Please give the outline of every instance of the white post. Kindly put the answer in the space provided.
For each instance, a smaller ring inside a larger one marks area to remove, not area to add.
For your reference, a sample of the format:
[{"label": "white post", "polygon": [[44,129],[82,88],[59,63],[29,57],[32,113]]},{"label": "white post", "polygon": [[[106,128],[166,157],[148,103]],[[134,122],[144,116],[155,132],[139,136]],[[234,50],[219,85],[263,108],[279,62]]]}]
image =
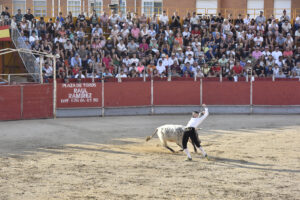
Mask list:
[{"label": "white post", "polygon": [[103,76],[101,81],[102,85],[101,83],[102,89],[102,110],[101,108],[102,112],[101,114],[103,118],[104,116],[104,88],[105,90],[104,85],[104,81]]},{"label": "white post", "polygon": [[94,78],[95,80],[94,76],[95,76],[94,72],[95,68],[94,69],[95,63],[93,63],[93,67],[92,71],[93,69],[92,74],[92,80],[93,84],[95,81]]},{"label": "white post", "polygon": [[52,0],[52,17],[55,17],[54,10],[55,5],[54,0]]},{"label": "white post", "polygon": [[151,76],[151,112],[152,116],[154,113],[153,100],[154,91],[153,88],[153,76]]},{"label": "white post", "polygon": [[171,70],[169,65],[168,68],[168,81],[171,81]]},{"label": "white post", "polygon": [[143,81],[146,82],[146,70],[144,66],[143,75]]},{"label": "white post", "polygon": [[58,0],[58,14],[61,10],[61,5],[60,0]]},{"label": "white post", "polygon": [[40,64],[40,83],[43,84],[43,72],[42,74],[43,60],[44,60],[43,56],[40,56],[40,60],[39,58]]},{"label": "white post", "polygon": [[56,94],[57,90],[56,85],[57,87],[56,78],[56,57],[54,54],[53,59],[53,116],[55,120],[56,116],[56,97],[57,99]]},{"label": "white post", "polygon": [[220,82],[222,82],[222,68],[221,66],[220,73]]},{"label": "white post", "polygon": [[202,76],[200,79],[200,106],[202,106],[203,102],[203,87]]},{"label": "white post", "polygon": [[250,112],[252,115],[253,111],[253,88],[252,73],[252,68],[250,69],[251,73],[251,74],[250,78],[251,76],[250,80],[251,78],[250,83]]},{"label": "white post", "polygon": [[10,86],[10,82],[11,76],[12,75],[8,74],[8,83]]}]

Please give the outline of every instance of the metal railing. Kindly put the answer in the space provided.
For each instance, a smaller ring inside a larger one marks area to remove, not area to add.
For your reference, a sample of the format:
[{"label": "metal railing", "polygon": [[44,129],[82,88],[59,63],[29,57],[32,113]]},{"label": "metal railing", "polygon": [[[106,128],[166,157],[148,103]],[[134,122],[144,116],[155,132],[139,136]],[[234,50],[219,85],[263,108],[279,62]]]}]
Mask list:
[{"label": "metal railing", "polygon": [[[39,64],[35,56],[30,52],[24,52],[18,51],[18,52],[25,67],[28,72],[29,73],[30,73],[35,82],[39,82],[39,76],[35,74],[39,74],[40,70],[39,68],[40,68]],[[30,46],[26,45],[26,44],[22,36],[18,30],[16,29],[11,29],[11,38],[14,44],[17,49],[29,49],[30,51]]]}]

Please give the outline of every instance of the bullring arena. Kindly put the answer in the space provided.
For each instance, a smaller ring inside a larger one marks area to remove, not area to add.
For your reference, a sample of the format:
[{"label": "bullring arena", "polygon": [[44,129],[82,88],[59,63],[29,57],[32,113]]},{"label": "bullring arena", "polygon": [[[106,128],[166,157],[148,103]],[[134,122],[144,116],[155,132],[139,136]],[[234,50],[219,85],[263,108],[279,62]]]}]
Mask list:
[{"label": "bullring arena", "polygon": [[[299,141],[300,119],[294,115],[211,115],[203,124],[203,128],[199,133],[202,144],[209,156],[208,161],[199,154],[192,153],[193,162],[184,162],[185,156],[183,152],[172,153],[162,146],[156,137],[147,143],[144,138],[153,133],[153,128],[166,123],[185,124],[190,115],[164,115],[162,116],[134,116],[93,118],[73,118],[2,122],[0,123],[1,137],[0,149],[1,157],[0,199],[299,199],[300,191]],[[179,150],[178,146],[170,144],[175,150]]]}]

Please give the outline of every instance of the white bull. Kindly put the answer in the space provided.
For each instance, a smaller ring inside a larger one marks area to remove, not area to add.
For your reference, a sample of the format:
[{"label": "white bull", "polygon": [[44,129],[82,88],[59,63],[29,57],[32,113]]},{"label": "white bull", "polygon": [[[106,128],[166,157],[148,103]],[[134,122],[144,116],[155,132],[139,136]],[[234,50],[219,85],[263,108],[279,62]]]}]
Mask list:
[{"label": "white bull", "polygon": [[[175,142],[180,148],[181,146],[181,150],[183,149],[182,144],[182,140],[184,132],[185,126],[179,125],[165,125],[158,127],[152,135],[153,136],[148,136],[145,141],[149,141],[154,136],[157,134],[163,146],[169,150],[174,153],[175,151],[167,145],[167,142]],[[190,139],[189,141],[193,144],[194,148],[194,151],[197,152],[197,150],[195,146],[195,143],[194,145]],[[197,133],[197,137],[198,139],[198,135]]]}]

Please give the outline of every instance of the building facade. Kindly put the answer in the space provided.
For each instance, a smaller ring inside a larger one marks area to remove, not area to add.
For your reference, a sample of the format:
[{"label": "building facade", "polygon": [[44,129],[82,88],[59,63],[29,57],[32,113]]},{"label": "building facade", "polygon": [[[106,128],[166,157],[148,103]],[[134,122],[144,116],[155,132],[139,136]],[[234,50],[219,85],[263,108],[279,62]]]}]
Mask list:
[{"label": "building facade", "polygon": [[225,17],[229,14],[233,14],[233,16],[237,16],[239,14],[245,15],[247,13],[254,17],[258,15],[261,10],[265,11],[265,17],[274,14],[277,18],[281,15],[283,10],[286,9],[288,14],[293,18],[300,14],[300,0],[0,0],[0,8],[9,7],[10,13],[15,14],[19,8],[24,13],[26,9],[30,8],[35,16],[42,16],[53,17],[57,16],[59,12],[62,12],[65,17],[70,10],[73,14],[73,16],[78,16],[79,12],[84,12],[87,17],[91,13],[93,9],[98,13],[111,12],[109,5],[114,4],[118,4],[120,12],[134,12],[139,14],[144,13],[148,16],[150,16],[154,13],[161,14],[164,9],[170,17],[176,11],[180,16],[184,16],[188,12],[193,12],[195,11],[199,14],[216,14],[220,11]]}]

